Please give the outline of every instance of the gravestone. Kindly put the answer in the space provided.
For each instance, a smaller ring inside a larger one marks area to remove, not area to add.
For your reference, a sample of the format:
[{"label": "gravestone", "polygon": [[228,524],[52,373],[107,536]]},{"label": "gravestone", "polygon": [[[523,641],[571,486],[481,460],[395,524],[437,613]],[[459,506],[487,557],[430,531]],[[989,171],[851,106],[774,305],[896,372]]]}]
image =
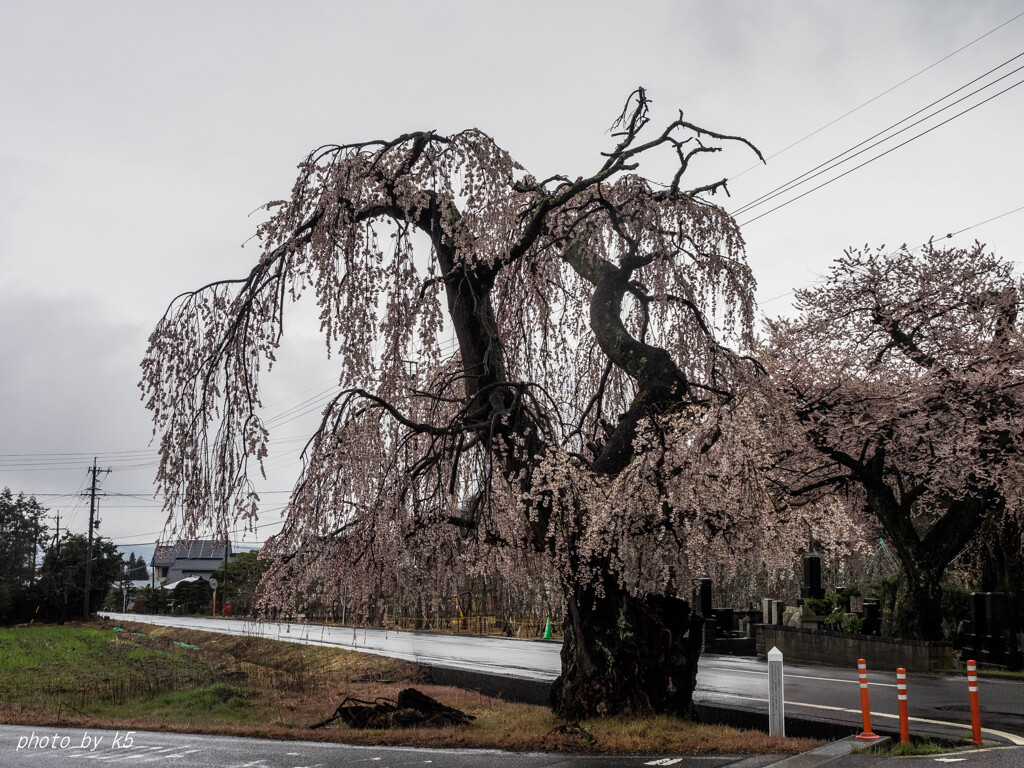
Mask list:
[{"label": "gravestone", "polygon": [[987,593],[977,592],[972,592],[969,597],[970,619],[965,629],[962,651],[968,659],[982,660],[985,635],[987,634],[986,608],[985,602]]},{"label": "gravestone", "polygon": [[1007,594],[1000,592],[985,593],[985,618],[986,630],[984,640],[982,644],[982,660],[990,664],[1005,665],[1009,635]]},{"label": "gravestone", "polygon": [[729,636],[733,630],[734,619],[733,610],[730,606],[729,608],[716,608],[711,610],[714,617],[716,625],[721,636]]},{"label": "gravestone", "polygon": [[804,600],[813,598],[818,599],[823,599],[826,591],[822,588],[821,579],[821,559],[819,555],[813,554],[803,555],[803,585],[800,589],[800,596],[799,605],[802,605]]},{"label": "gravestone", "polygon": [[699,611],[704,618],[708,619],[712,618],[712,580],[709,578],[702,578],[700,582],[699,595]]},{"label": "gravestone", "polygon": [[879,600],[868,598],[863,599],[863,621],[861,630],[862,634],[879,636],[881,633],[881,608]]},{"label": "gravestone", "polygon": [[782,626],[784,623],[783,619],[784,613],[786,607],[784,601],[772,601],[773,605],[772,610],[772,624],[778,626]]},{"label": "gravestone", "polygon": [[715,639],[718,635],[718,625],[715,619],[712,604],[712,580],[709,578],[702,578],[700,582],[699,591],[699,613],[705,619],[704,628],[704,638],[706,643]]}]

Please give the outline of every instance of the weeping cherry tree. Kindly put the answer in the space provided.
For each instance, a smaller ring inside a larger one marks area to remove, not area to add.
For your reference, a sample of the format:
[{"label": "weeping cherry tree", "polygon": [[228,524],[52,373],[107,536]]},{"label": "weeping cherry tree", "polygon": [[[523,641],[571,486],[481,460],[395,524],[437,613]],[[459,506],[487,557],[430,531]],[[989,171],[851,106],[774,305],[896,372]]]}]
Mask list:
[{"label": "weeping cherry tree", "polygon": [[[704,564],[713,561],[742,568],[792,568],[785,540],[802,541],[806,520],[776,520],[756,469],[759,438],[739,392],[758,366],[740,354],[751,338],[754,284],[735,221],[706,198],[725,189],[725,179],[689,189],[682,182],[692,163],[731,144],[757,151],[744,139],[706,130],[678,116],[659,133],[649,132],[649,100],[640,88],[630,96],[595,173],[585,177],[552,176],[539,181],[479,129],[446,136],[431,131],[317,149],[305,159],[289,199],[269,204],[259,260],[244,278],[215,282],[175,298],[151,337],[141,386],[160,435],[159,483],[184,532],[224,519],[255,521],[259,501],[249,477],[268,455],[268,433],[260,418],[259,370],[274,361],[288,307],[312,293],[329,352],[337,359],[338,391],[303,451],[303,469],[288,503],[284,528],[261,551],[273,560],[262,586],[268,609],[299,605],[309,595],[366,606],[389,595],[430,595],[468,575],[497,574],[509,582],[541,581],[559,593],[565,606],[563,668],[553,690],[554,709],[569,716],[621,712],[690,711],[703,623],[685,599]],[[635,174],[640,160],[661,154],[673,163],[662,185]],[[439,339],[454,333],[455,351],[446,352]]]}]

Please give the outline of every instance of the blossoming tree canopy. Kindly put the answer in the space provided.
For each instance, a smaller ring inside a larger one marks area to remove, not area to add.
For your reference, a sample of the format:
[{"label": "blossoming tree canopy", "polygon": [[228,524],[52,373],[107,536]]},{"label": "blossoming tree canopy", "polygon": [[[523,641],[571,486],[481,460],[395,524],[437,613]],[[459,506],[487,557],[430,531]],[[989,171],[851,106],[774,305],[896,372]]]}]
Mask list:
[{"label": "blossoming tree canopy", "polygon": [[[161,436],[159,479],[169,509],[182,511],[185,532],[228,514],[254,520],[258,502],[247,474],[268,455],[267,434],[259,416],[259,367],[273,362],[289,301],[313,294],[330,354],[336,355],[339,390],[303,453],[304,468],[288,504],[285,528],[262,551],[276,557],[264,585],[270,608],[345,598],[349,604],[417,592],[427,596],[469,574],[498,573],[508,580],[553,585],[565,603],[563,673],[555,686],[554,705],[566,714],[689,709],[700,644],[699,619],[683,599],[699,567],[727,552],[746,552],[745,565],[785,557],[759,531],[768,507],[744,457],[743,406],[735,393],[753,364],[735,352],[750,340],[753,282],[735,221],[705,197],[725,189],[725,180],[686,190],[682,179],[693,162],[728,145],[752,147],[743,139],[706,130],[678,116],[659,133],[649,133],[648,98],[641,88],[631,95],[593,176],[534,178],[483,131],[406,133],[392,140],[320,147],[305,158],[290,198],[270,205],[275,214],[258,230],[265,248],[248,276],[214,283],[176,298],[151,337],[141,385]],[[661,185],[635,174],[639,160],[660,152],[673,157],[671,176]],[[458,349],[445,355],[438,337],[451,329]]]},{"label": "blossoming tree canopy", "polygon": [[778,479],[798,496],[819,493],[824,489],[847,489],[851,503],[868,507],[901,559],[909,593],[904,630],[920,638],[941,639],[941,579],[946,568],[978,535],[996,535],[1014,517],[1019,559],[1024,413],[1024,349],[1020,329],[1021,283],[1012,266],[976,245],[967,249],[925,248],[919,256],[904,248],[893,252],[852,250],[839,260],[823,284],[797,292],[799,316],[773,323],[769,352],[763,357],[777,387],[788,397],[807,441],[789,441],[779,452]]}]

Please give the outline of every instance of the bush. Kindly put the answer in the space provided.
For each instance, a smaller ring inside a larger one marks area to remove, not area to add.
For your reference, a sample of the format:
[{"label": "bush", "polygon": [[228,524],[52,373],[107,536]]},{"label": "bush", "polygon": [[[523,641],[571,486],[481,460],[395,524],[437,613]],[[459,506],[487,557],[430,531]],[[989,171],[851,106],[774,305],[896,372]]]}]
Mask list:
[{"label": "bush", "polygon": [[176,586],[172,593],[176,613],[185,614],[205,613],[210,611],[212,591],[208,582],[202,579],[194,581],[183,581]]},{"label": "bush", "polygon": [[862,632],[863,624],[863,618],[855,614],[845,614],[842,620],[842,631],[850,633],[859,634]]},{"label": "bush", "polygon": [[841,631],[844,615],[841,610],[837,609],[828,615],[824,622],[825,628],[831,631]]},{"label": "bush", "polygon": [[803,605],[815,615],[829,615],[832,611],[832,603],[824,599],[814,598],[809,598],[804,600]]},{"label": "bush", "polygon": [[135,612],[140,613],[155,614],[166,613],[168,609],[169,594],[159,586],[155,587],[146,586],[135,591]]}]

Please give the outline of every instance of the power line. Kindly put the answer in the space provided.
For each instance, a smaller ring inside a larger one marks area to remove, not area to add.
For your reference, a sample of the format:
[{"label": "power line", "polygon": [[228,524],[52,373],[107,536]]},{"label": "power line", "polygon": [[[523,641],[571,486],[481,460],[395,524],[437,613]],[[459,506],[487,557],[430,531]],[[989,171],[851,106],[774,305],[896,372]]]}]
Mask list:
[{"label": "power line", "polygon": [[[1016,73],[1022,70],[1024,66],[1015,69],[953,102],[889,135],[851,155],[852,152],[920,114],[1023,56],[1022,52],[966,83],[862,141],[755,199],[730,213],[735,218],[839,166],[947,110]],[[846,155],[850,155],[841,160]]]},{"label": "power line", "polygon": [[[1018,207],[976,223],[955,231],[949,233],[939,238],[934,238],[907,250],[916,251],[931,244],[935,244],[947,239],[950,239],[963,233],[1005,217],[1024,210],[1024,206]],[[763,306],[768,303],[793,295],[798,290],[802,290],[813,286],[820,283],[825,278],[819,278],[808,283],[800,289],[792,289],[786,292],[760,302],[758,306]]]},{"label": "power line", "polygon": [[[766,160],[772,159],[780,155],[835,124],[928,71],[1023,16],[1024,12],[1021,12],[1006,21],[919,71],[829,122],[780,150],[768,156]],[[757,167],[763,167],[763,163],[756,163],[731,178],[736,179]]]},{"label": "power line", "polygon": [[[114,545],[130,545],[134,544],[139,545],[149,543],[144,541],[127,541],[127,539],[135,539],[148,536],[162,536],[166,529],[161,530],[129,535],[113,541]],[[281,525],[285,522],[282,520],[276,520],[274,521],[254,526],[252,530],[256,530],[269,527],[275,525]],[[262,511],[265,514],[279,512],[285,508],[285,505],[280,506]]]},{"label": "power line", "polygon": [[951,117],[872,158],[775,207],[748,220],[739,224],[742,227],[760,219],[812,193],[897,150],[1000,96],[1024,83],[1023,79],[995,94]]}]

